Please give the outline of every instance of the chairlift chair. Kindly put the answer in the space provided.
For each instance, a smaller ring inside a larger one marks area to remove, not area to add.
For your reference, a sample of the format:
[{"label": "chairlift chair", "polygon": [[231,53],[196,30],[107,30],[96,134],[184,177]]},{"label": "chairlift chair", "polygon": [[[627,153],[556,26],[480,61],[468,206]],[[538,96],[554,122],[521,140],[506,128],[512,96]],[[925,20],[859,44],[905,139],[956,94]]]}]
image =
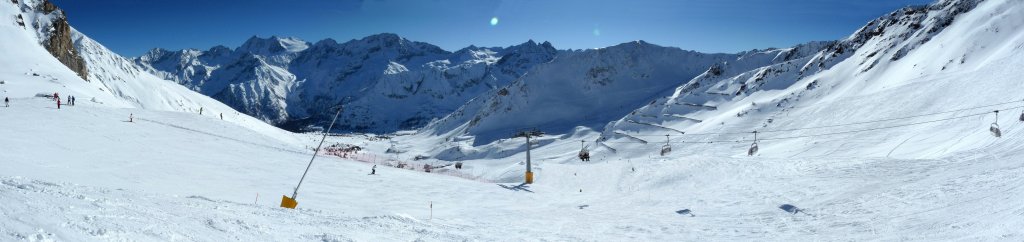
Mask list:
[{"label": "chairlift chair", "polygon": [[669,135],[666,135],[666,142],[663,146],[660,153],[661,156],[665,156],[671,153],[671,147],[669,143]]},{"label": "chairlift chair", "polygon": [[754,142],[753,142],[748,150],[748,156],[752,156],[757,153],[759,148],[758,145],[757,135],[757,131],[754,131]]},{"label": "chairlift chair", "polygon": [[998,124],[998,115],[999,111],[997,110],[995,111],[994,111],[996,119],[996,121],[991,124],[989,129],[992,134],[993,135],[998,138],[1001,137],[1001,132],[1000,128]]},{"label": "chairlift chair", "polygon": [[579,153],[578,154],[578,158],[582,161],[589,161],[590,156],[588,148],[585,145],[585,141],[581,141],[581,149]]},{"label": "chairlift chair", "polygon": [[1001,137],[1001,131],[998,124],[997,123],[993,123],[990,127],[990,131],[994,136],[998,138]]}]

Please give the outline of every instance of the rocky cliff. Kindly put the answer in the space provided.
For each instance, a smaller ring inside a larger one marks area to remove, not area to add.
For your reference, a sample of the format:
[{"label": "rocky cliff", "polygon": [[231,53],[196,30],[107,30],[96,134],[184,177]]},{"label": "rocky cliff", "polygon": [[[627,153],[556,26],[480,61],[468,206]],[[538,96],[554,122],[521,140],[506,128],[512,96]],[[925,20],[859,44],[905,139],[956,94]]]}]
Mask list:
[{"label": "rocky cliff", "polygon": [[43,15],[49,17],[50,21],[36,22],[43,23],[38,26],[33,26],[45,36],[45,40],[42,44],[50,53],[62,63],[78,74],[77,75],[88,81],[88,71],[85,61],[74,47],[72,39],[72,30],[63,11],[49,1],[42,1],[39,5],[32,8],[39,10]]}]

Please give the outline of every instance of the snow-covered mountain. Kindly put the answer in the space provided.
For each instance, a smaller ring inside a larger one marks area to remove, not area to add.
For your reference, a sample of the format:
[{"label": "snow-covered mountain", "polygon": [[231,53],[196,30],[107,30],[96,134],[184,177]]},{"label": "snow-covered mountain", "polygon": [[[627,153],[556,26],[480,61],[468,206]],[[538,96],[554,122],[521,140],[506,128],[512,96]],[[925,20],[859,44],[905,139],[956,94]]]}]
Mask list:
[{"label": "snow-covered mountain", "polygon": [[[954,22],[973,10],[982,0],[943,0],[930,5],[906,7],[872,21],[843,40],[798,46],[787,51],[800,54],[793,56],[786,55],[783,62],[755,68],[745,72],[727,72],[716,66],[680,86],[670,95],[659,98],[606,127],[604,137],[612,137],[624,133],[640,132],[652,126],[665,128],[673,131],[741,129],[750,131],[776,128],[788,125],[775,122],[781,117],[791,115],[791,110],[800,107],[826,108],[819,103],[887,90],[923,77],[948,75],[959,70],[968,70],[990,64],[982,61],[996,59],[1013,52],[1002,46],[1013,42],[1012,34],[999,32],[1011,29],[1002,25],[1013,24],[1010,19],[994,18],[988,23],[964,23],[950,28]],[[986,29],[963,30],[978,26],[991,26]],[[734,126],[724,123],[755,123]],[[922,98],[939,98],[927,93]],[[997,0],[992,5],[1008,5]],[[744,120],[749,113],[755,116]],[[707,139],[722,138],[696,137]]]},{"label": "snow-covered mountain", "polygon": [[310,125],[321,125],[330,119],[330,108],[344,103],[346,108],[339,124],[343,130],[354,130],[383,132],[420,127],[433,119],[446,115],[479,94],[506,85],[527,72],[534,65],[550,61],[558,51],[548,42],[539,44],[532,41],[505,48],[483,48],[472,46],[452,53],[430,44],[408,40],[393,34],[380,34],[340,43],[328,38],[313,44],[297,39],[273,36],[269,38],[252,37],[234,51],[220,45],[204,51],[192,49],[173,51],[155,49],[133,61],[156,75],[175,81],[270,123],[293,129],[303,129]]},{"label": "snow-covered mountain", "polygon": [[672,89],[690,80],[709,73],[724,75],[732,73],[743,73],[765,66],[785,63],[795,59],[803,59],[829,46],[827,42],[815,42],[788,49],[755,50],[734,54],[707,54],[670,47],[664,47],[640,41],[635,41],[605,48],[563,52],[556,56],[552,62],[538,65],[527,74],[510,85],[490,92],[471,101],[460,109],[426,128],[435,134],[475,136],[475,144],[485,144],[497,139],[506,138],[516,130],[536,128],[546,132],[561,133],[571,132],[576,126],[585,126],[600,130],[607,122],[618,119],[658,97],[670,94]]},{"label": "snow-covered mountain", "polygon": [[[293,38],[270,37],[265,39],[254,36],[233,51],[221,45],[204,51],[192,49],[173,51],[155,49],[134,61],[154,74],[173,80],[271,123],[294,130],[322,124],[330,118],[330,108],[344,102],[346,107],[340,123],[342,129],[383,132],[423,127],[433,120],[443,118],[431,127],[445,134],[475,119],[462,133],[487,136],[480,140],[485,142],[506,134],[512,129],[541,126],[549,126],[563,131],[578,125],[600,126],[609,121],[617,119],[657,97],[669,94],[671,89],[714,67],[728,74],[745,72],[765,66],[805,58],[833,45],[833,42],[814,42],[788,49],[757,50],[734,54],[708,54],[655,45],[640,41],[594,50],[558,51],[549,43],[529,42],[505,48],[484,48],[472,46],[451,53],[426,43],[410,41],[393,34],[381,34],[341,43],[328,39],[312,44]],[[529,88],[538,88],[531,98],[541,100],[575,99],[558,105],[532,101],[537,107],[552,110],[571,108],[562,115],[523,119],[534,107],[514,103],[530,103],[528,99],[504,101],[511,106],[499,106],[499,98],[526,97]],[[494,117],[495,124],[486,120],[500,109],[506,109]],[[478,113],[485,104],[492,110]]]},{"label": "snow-covered mountain", "polygon": [[[480,96],[458,110],[423,129],[431,134],[451,136],[469,135],[459,140],[473,139],[476,146],[510,136],[514,131],[535,128],[553,134],[573,133],[580,126],[602,132],[600,140],[623,139],[633,142],[664,142],[665,134],[675,135],[675,141],[750,139],[750,132],[779,126],[779,117],[789,115],[792,108],[810,106],[851,95],[860,95],[893,87],[922,76],[936,75],[979,64],[967,60],[993,60],[992,55],[1005,54],[995,51],[1010,34],[999,32],[1010,27],[992,27],[986,31],[1004,36],[973,35],[969,39],[948,28],[961,16],[972,11],[982,0],[943,0],[930,5],[905,7],[872,21],[843,40],[812,42],[782,49],[754,50],[736,54],[702,54],[648,44],[641,41],[599,49],[560,53],[552,62],[539,65],[509,86]],[[732,136],[692,136],[684,134],[727,130]],[[959,49],[942,49],[969,41],[979,42]],[[955,36],[944,42],[935,39],[942,36]],[[924,46],[936,46],[931,49],[920,50]],[[921,56],[916,59],[906,60],[909,56]]]},{"label": "snow-covered mountain", "polygon": [[47,0],[20,0],[0,2],[0,15],[15,16],[11,21],[0,21],[0,32],[5,39],[0,44],[4,54],[0,61],[0,87],[4,96],[12,99],[13,105],[18,105],[19,100],[59,93],[62,98],[75,95],[78,105],[126,108],[138,108],[167,111],[198,112],[202,108],[205,115],[212,117],[224,114],[224,120],[273,133],[283,132],[237,111],[218,101],[190,90],[176,83],[153,75],[134,64],[131,60],[118,55],[71,27],[63,11]]},{"label": "snow-covered mountain", "polygon": [[198,92],[215,98],[243,112],[272,123],[287,119],[285,98],[295,83],[295,76],[280,66],[287,65],[301,51],[308,48],[308,43],[296,39],[273,37],[265,40],[253,37],[234,50],[220,45],[205,51],[193,50],[170,51],[159,49],[154,49],[143,56],[135,59],[134,62],[158,76],[175,81]]}]

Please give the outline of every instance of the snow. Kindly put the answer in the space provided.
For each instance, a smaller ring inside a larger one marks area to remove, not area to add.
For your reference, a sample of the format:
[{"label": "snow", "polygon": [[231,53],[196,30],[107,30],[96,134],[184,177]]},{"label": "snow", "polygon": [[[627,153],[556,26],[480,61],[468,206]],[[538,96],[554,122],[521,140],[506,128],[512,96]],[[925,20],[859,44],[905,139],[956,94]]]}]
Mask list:
[{"label": "snow", "polygon": [[[59,184],[21,178],[4,178],[0,183],[0,192],[3,202],[17,205],[0,207],[0,212],[12,220],[0,221],[0,231],[6,235],[0,237],[6,240],[53,241],[175,240],[201,241],[260,240],[319,240],[323,241],[372,240],[402,240],[415,239],[438,240],[464,240],[469,238],[446,231],[461,228],[453,226],[441,226],[405,216],[347,217],[324,211],[270,209],[249,203],[241,203],[214,200],[200,196],[182,197],[78,186],[65,183]],[[187,226],[166,226],[178,224]]]},{"label": "snow", "polygon": [[[290,195],[321,136],[286,132],[243,114],[230,112],[226,105],[143,71],[79,33],[75,42],[90,65],[91,81],[82,80],[40,48],[34,32],[0,20],[5,55],[0,60],[0,90],[12,99],[12,107],[0,107],[0,229],[0,240],[57,241],[193,240],[450,241],[454,240],[517,241],[694,241],[880,240],[885,241],[1024,241],[1024,179],[1024,123],[1017,118],[1024,112],[1020,66],[1024,65],[1024,2],[1005,0],[983,1],[970,11],[954,10],[971,2],[950,0],[884,17],[843,41],[810,43],[787,49],[759,50],[707,59],[700,54],[638,42],[602,49],[561,53],[550,63],[538,66],[517,81],[486,92],[446,119],[437,120],[425,129],[382,135],[350,134],[328,137],[327,145],[357,145],[365,149],[351,158],[320,154],[298,193],[298,210],[278,208],[280,195]],[[399,90],[402,77],[422,65],[442,66],[478,76],[482,67],[465,58],[412,64],[395,62],[374,68],[391,76],[374,85],[375,90]],[[536,183],[523,185],[525,140],[507,137],[505,129],[548,122],[555,126],[531,146]],[[618,81],[607,87],[590,86],[565,73],[561,82],[544,80],[561,72],[585,72],[608,63],[629,67],[612,74],[595,73]],[[56,109],[53,101],[35,94],[56,92],[79,96],[79,105]],[[498,63],[493,50],[484,48],[455,53],[482,63]],[[691,55],[705,65],[666,71],[667,61]],[[595,113],[609,109],[619,110],[591,123],[559,112]],[[436,167],[431,173],[387,166],[397,160]],[[494,99],[503,99],[508,112],[481,112]],[[590,147],[592,162],[581,162],[575,157],[581,145]],[[760,150],[754,157],[745,153],[758,129]],[[659,156],[665,134],[670,134],[671,155]],[[999,139],[987,133],[991,122],[999,123],[1003,133]],[[0,2],[0,15],[22,11]],[[383,35],[367,42],[393,40],[398,36]],[[250,60],[263,66],[268,59],[253,55]],[[645,85],[656,85],[661,92],[642,91]],[[461,171],[447,165],[464,161]],[[996,121],[993,110],[1003,110]],[[367,175],[375,164],[377,175]],[[927,33],[937,25],[943,31]]]},{"label": "snow", "polygon": [[[1008,123],[1003,140],[991,141],[988,149],[932,159],[794,157],[790,158],[690,155],[696,148],[682,147],[671,158],[647,158],[651,152],[639,149],[615,156],[597,155],[592,163],[566,162],[574,151],[547,145],[534,150],[537,183],[516,189],[517,182],[496,184],[379,166],[376,175],[368,176],[370,164],[326,156],[318,158],[298,195],[299,210],[276,208],[280,195],[289,194],[311,153],[302,146],[316,143],[317,137],[305,135],[305,142],[285,143],[247,128],[197,114],[88,106],[49,109],[51,102],[42,98],[17,99],[15,107],[3,109],[6,126],[20,127],[0,137],[0,145],[10,152],[0,154],[6,168],[0,171],[0,212],[9,219],[0,221],[2,240],[42,238],[58,240],[249,240],[260,237],[281,240],[464,240],[792,240],[874,239],[885,240],[1020,240],[1024,206],[1016,202],[1024,195],[1019,174],[1024,168],[1020,163],[1021,123]],[[470,172],[497,170],[503,164],[518,174],[522,166],[509,161],[522,159],[521,153],[508,159],[474,160],[467,164]],[[332,137],[328,142],[367,144],[369,154],[382,154],[387,142],[356,137]],[[791,215],[777,207],[790,203],[805,212]],[[401,143],[425,147],[431,142],[410,140]],[[137,112],[133,123],[121,119],[127,112]],[[676,215],[680,209],[691,209],[695,217]],[[725,154],[728,146],[707,152]]]}]

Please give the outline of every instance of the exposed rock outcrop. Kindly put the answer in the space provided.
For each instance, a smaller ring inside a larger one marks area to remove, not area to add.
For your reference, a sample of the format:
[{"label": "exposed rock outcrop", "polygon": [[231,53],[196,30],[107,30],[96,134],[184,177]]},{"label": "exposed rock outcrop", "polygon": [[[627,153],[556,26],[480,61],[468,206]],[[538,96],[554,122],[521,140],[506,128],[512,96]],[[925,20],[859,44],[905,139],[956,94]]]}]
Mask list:
[{"label": "exposed rock outcrop", "polygon": [[43,14],[50,14],[57,11],[56,16],[51,23],[51,28],[47,34],[49,36],[43,44],[50,54],[56,58],[62,63],[88,82],[88,72],[85,61],[74,47],[71,28],[64,13],[56,6],[49,1],[42,1],[42,8]]}]

